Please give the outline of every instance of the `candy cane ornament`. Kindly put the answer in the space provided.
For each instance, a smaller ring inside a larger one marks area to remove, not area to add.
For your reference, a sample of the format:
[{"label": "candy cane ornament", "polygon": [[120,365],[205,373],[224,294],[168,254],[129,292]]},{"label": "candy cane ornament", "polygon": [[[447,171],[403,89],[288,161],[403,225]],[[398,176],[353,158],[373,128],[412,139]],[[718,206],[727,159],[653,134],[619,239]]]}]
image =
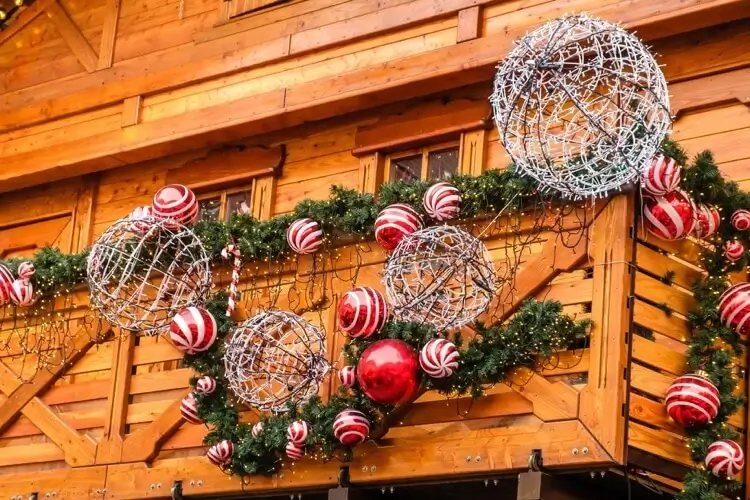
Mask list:
[{"label": "candy cane ornament", "polygon": [[240,278],[241,258],[241,254],[238,246],[234,244],[227,244],[224,248],[221,253],[223,259],[228,260],[232,255],[234,259],[233,263],[232,276],[230,287],[230,291],[227,306],[226,316],[230,317],[235,310],[238,284]]}]

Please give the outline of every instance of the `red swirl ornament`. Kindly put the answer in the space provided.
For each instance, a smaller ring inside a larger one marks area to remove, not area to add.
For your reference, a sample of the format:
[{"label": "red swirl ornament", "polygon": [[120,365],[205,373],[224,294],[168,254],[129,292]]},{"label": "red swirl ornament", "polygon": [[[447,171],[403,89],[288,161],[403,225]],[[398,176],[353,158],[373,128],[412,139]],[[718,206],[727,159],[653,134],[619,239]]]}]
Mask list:
[{"label": "red swirl ornament", "polygon": [[323,242],[323,233],[318,223],[312,219],[306,218],[294,221],[289,227],[286,234],[288,244],[293,251],[298,254],[310,254],[316,252],[321,246]]},{"label": "red swirl ornament", "polygon": [[199,211],[199,204],[193,191],[183,185],[177,184],[172,184],[163,187],[157,191],[154,197],[152,207],[152,215],[159,220],[169,221],[165,225],[171,228],[175,228],[181,225],[187,225],[195,223],[197,219]]},{"label": "red swirl ornament", "polygon": [[643,186],[645,191],[652,195],[658,196],[662,196],[677,189],[680,181],[680,166],[672,159],[659,154],[652,159],[643,176]]},{"label": "red swirl ornament", "polygon": [[204,376],[196,381],[196,392],[203,395],[207,395],[211,394],[216,391],[217,385],[216,380],[209,376]]},{"label": "red swirl ornament", "polygon": [[285,449],[287,457],[293,460],[297,460],[301,459],[304,455],[304,448],[299,445],[292,442],[288,442]]},{"label": "red swirl ornament", "polygon": [[204,422],[198,415],[198,403],[193,393],[190,393],[184,397],[181,402],[180,409],[182,417],[189,423],[194,424],[200,424]]},{"label": "red swirl ornament", "polygon": [[0,306],[7,304],[11,299],[11,292],[14,281],[15,281],[13,276],[9,269],[4,265],[0,263]]},{"label": "red swirl ornament", "polygon": [[736,240],[727,240],[724,245],[724,254],[727,259],[731,262],[736,262],[741,259],[744,254],[745,250],[743,244]]},{"label": "red swirl ornament", "polygon": [[667,412],[674,421],[686,429],[694,429],[705,426],[713,420],[718,413],[720,405],[719,391],[709,379],[699,374],[689,374],[677,378],[668,389],[665,400]]},{"label": "red swirl ornament", "polygon": [[706,238],[714,234],[718,230],[720,223],[720,215],[715,206],[703,204],[698,204],[696,210],[696,221],[694,227],[693,234],[699,238]]},{"label": "red swirl ornament", "polygon": [[744,453],[741,446],[733,440],[720,440],[709,445],[705,459],[706,468],[711,471],[714,476],[725,478],[732,477],[739,473],[745,466],[745,460]]},{"label": "red swirl ornament", "polygon": [[334,436],[338,441],[347,446],[354,446],[365,441],[369,433],[370,427],[369,421],[363,413],[357,410],[347,409],[339,413],[334,419],[333,428]]},{"label": "red swirl ornament", "polygon": [[287,436],[290,442],[299,445],[303,445],[307,439],[309,435],[309,426],[307,422],[300,420],[291,423],[288,427],[287,432]]},{"label": "red swirl ornament", "polygon": [[373,288],[358,286],[345,293],[342,297],[337,310],[337,315],[340,328],[348,335],[353,338],[367,338],[384,327],[389,315],[389,309],[386,301],[382,294]]},{"label": "red swirl ornament", "polygon": [[451,376],[458,367],[459,363],[459,353],[454,343],[444,339],[440,338],[431,340],[421,349],[419,360],[422,370],[428,375],[433,378],[445,378]]},{"label": "red swirl ornament", "polygon": [[426,212],[430,217],[439,221],[445,221],[457,218],[460,211],[460,197],[458,189],[446,182],[440,182],[428,188],[423,197],[423,206]]},{"label": "red swirl ornament", "polygon": [[356,371],[354,366],[344,366],[338,373],[338,377],[342,385],[347,387],[351,387],[355,384],[356,378]]},{"label": "red swirl ornament", "polygon": [[409,206],[404,204],[392,204],[381,211],[377,217],[375,223],[375,237],[377,241],[385,250],[390,252],[394,250],[403,237],[414,232],[419,230],[423,227],[421,218],[417,212]]},{"label": "red swirl ornament", "polygon": [[217,324],[215,319],[210,312],[205,309],[197,307],[187,307],[174,317],[170,326],[170,338],[177,349],[187,354],[194,354],[205,351],[211,347],[216,339],[218,331]]},{"label": "red swirl ornament", "polygon": [[746,335],[750,330],[750,283],[745,282],[734,285],[725,291],[719,298],[719,312],[721,322],[727,327],[732,329],[739,334]]},{"label": "red swirl ornament", "polygon": [[745,231],[750,229],[750,211],[743,209],[737,209],[732,215],[730,222],[737,230],[741,231]]},{"label": "red swirl ornament", "polygon": [[653,235],[665,240],[673,240],[686,237],[692,232],[695,222],[695,206],[691,198],[684,191],[677,190],[662,196],[644,198],[643,211],[646,229]]},{"label": "red swirl ornament", "polygon": [[225,466],[230,463],[233,453],[233,443],[227,440],[223,440],[209,448],[205,456],[215,465],[220,466]]}]

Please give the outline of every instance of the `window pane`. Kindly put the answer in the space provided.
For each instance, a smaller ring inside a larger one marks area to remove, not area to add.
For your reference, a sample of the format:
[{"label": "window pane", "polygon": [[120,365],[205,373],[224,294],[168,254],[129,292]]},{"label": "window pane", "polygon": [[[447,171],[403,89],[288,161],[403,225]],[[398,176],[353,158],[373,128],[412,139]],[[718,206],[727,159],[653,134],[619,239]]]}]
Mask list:
[{"label": "window pane", "polygon": [[233,213],[250,213],[250,197],[248,193],[244,192],[235,193],[227,195],[226,204],[225,221],[229,221]]},{"label": "window pane", "polygon": [[409,181],[421,178],[422,155],[417,155],[415,156],[407,157],[391,160],[391,168],[389,180],[392,182],[401,181]]},{"label": "window pane", "polygon": [[199,210],[198,221],[213,221],[215,222],[219,220],[220,208],[220,198],[214,198],[199,200]]},{"label": "window pane", "polygon": [[447,179],[458,171],[458,147],[450,149],[430,152],[428,155],[428,179],[433,180],[442,180]]}]

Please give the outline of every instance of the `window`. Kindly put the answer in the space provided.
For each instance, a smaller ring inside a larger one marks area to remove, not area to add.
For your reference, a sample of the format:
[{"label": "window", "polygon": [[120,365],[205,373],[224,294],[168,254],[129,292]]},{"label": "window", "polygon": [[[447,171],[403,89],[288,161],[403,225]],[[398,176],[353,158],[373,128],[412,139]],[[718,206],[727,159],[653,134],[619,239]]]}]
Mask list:
[{"label": "window", "polygon": [[237,213],[252,213],[251,196],[253,185],[245,187],[207,193],[203,193],[198,196],[199,204],[199,212],[198,221],[222,221],[226,222],[230,220],[232,214]]},{"label": "window", "polygon": [[224,0],[223,5],[224,13],[223,17],[225,20],[268,8],[274,6],[283,4],[288,2],[291,0]]},{"label": "window", "polygon": [[419,179],[428,180],[439,180],[446,179],[459,172],[459,142],[451,142],[434,145],[428,147],[391,154],[386,158],[385,171],[385,182],[408,181]]}]

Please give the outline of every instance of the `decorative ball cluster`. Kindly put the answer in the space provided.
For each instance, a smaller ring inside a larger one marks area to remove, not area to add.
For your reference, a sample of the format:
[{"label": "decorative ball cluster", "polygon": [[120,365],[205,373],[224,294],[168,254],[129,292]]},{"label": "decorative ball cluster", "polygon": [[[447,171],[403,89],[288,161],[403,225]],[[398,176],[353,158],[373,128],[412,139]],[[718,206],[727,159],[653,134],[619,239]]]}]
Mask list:
[{"label": "decorative ball cluster", "polygon": [[19,265],[17,272],[18,278],[14,279],[11,271],[4,265],[0,264],[0,306],[6,305],[10,302],[20,307],[30,307],[35,303],[36,299],[31,281],[35,273],[35,269],[33,263],[29,262],[24,262]]}]

